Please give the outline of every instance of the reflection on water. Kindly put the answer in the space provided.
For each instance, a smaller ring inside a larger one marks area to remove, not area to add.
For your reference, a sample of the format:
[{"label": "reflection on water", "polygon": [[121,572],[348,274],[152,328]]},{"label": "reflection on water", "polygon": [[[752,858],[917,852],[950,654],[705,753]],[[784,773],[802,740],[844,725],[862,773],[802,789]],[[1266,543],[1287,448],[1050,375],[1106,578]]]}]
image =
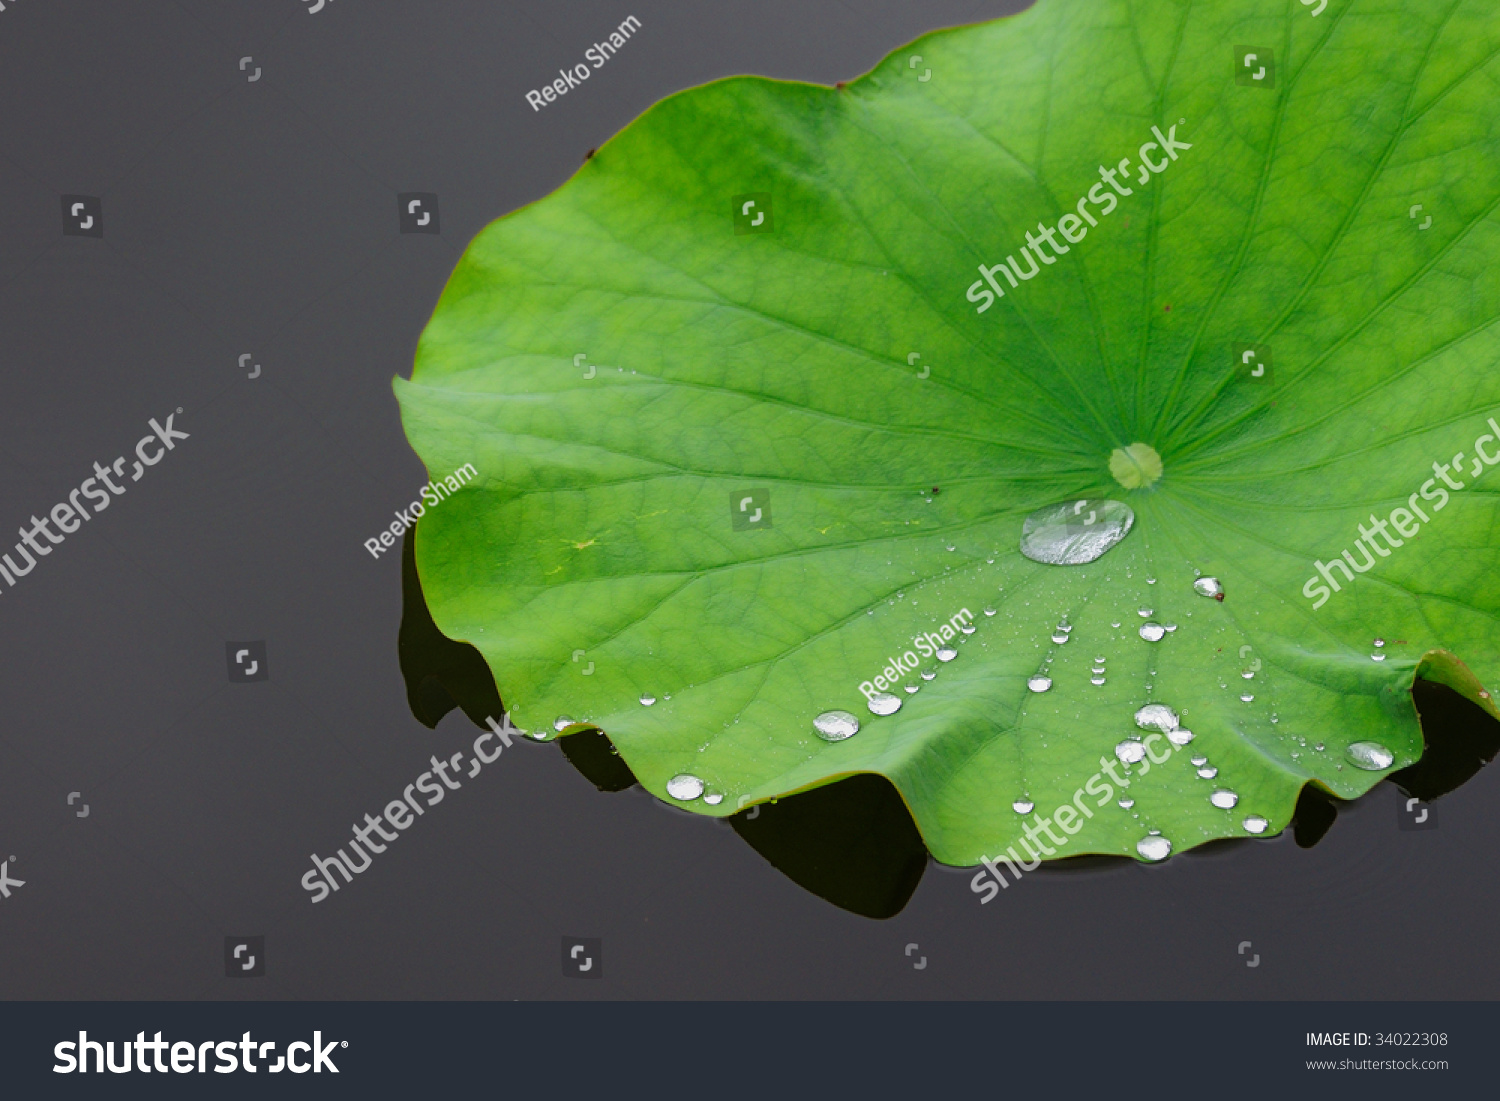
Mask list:
[{"label": "reflection on water", "polygon": [[[921,880],[930,857],[901,796],[884,776],[862,774],[729,817],[735,832],[773,866],[804,889],[845,910],[877,920],[892,917],[904,908]],[[426,606],[415,569],[412,531],[407,531],[402,550],[403,616],[397,645],[412,715],[431,729],[455,706],[482,729],[487,716],[500,716],[504,707],[487,664],[474,646],[449,639],[437,629]],[[1500,752],[1500,722],[1447,687],[1418,681],[1413,692],[1427,746],[1421,761],[1387,777],[1407,795],[1430,803],[1465,783]],[[603,732],[592,728],[557,740],[566,759],[602,792],[619,792],[635,786],[636,779]],[[1311,784],[1300,794],[1291,827],[1298,846],[1314,846],[1335,825],[1339,801]],[[1041,871],[1053,874],[1096,874],[1125,867],[1125,857],[1086,856],[1042,864]],[[1190,850],[1189,856],[1211,857],[1238,851],[1256,839],[1227,839]]]}]

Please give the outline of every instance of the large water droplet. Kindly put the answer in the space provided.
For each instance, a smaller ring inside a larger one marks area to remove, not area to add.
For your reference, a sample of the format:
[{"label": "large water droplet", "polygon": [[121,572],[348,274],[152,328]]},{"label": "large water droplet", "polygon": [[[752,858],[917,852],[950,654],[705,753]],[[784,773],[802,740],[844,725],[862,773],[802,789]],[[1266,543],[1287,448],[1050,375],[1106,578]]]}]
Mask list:
[{"label": "large water droplet", "polygon": [[1028,681],[1027,686],[1032,692],[1039,693],[1048,691],[1052,686],[1052,682],[1051,678],[1041,674],[1033,675]]},{"label": "large water droplet", "polygon": [[1034,809],[1034,802],[1028,799],[1021,799],[1013,802],[1012,807],[1015,812],[1023,815],[1031,813]]},{"label": "large water droplet", "polygon": [[1062,503],[1039,510],[1027,518],[1023,525],[1020,550],[1029,559],[1046,564],[1079,565],[1095,561],[1126,537],[1134,523],[1134,512],[1122,502],[1105,499],[1086,499],[1078,501]]},{"label": "large water droplet", "polygon": [[838,742],[853,736],[860,730],[859,720],[851,713],[841,710],[831,710],[818,715],[814,720],[815,731],[819,737],[828,742]]},{"label": "large water droplet", "polygon": [[1171,842],[1163,836],[1149,836],[1139,841],[1136,847],[1139,854],[1147,861],[1156,862],[1163,860],[1172,852]]},{"label": "large water droplet", "polygon": [[868,707],[871,712],[879,716],[887,716],[896,712],[902,705],[900,698],[892,694],[883,692],[876,692],[869,700]]},{"label": "large water droplet", "polygon": [[1242,823],[1243,828],[1248,832],[1252,834],[1261,834],[1268,828],[1268,822],[1265,818],[1258,815],[1250,815],[1245,818]]},{"label": "large water droplet", "polygon": [[1380,771],[1390,767],[1394,759],[1392,751],[1377,742],[1362,741],[1353,743],[1348,746],[1345,754],[1348,760],[1357,767],[1369,771]]},{"label": "large water droplet", "polygon": [[1239,796],[1235,792],[1224,790],[1219,790],[1211,793],[1210,800],[1212,805],[1221,809],[1231,809],[1237,805]]},{"label": "large water droplet", "polygon": [[668,781],[666,786],[668,794],[675,799],[686,802],[695,800],[703,794],[705,783],[699,778],[690,774],[679,774]]},{"label": "large water droplet", "polygon": [[1169,707],[1159,704],[1149,704],[1139,709],[1134,716],[1137,726],[1142,729],[1153,730],[1168,733],[1177,728],[1179,721],[1178,715]]},{"label": "large water droplet", "polygon": [[1193,589],[1197,594],[1205,597],[1216,598],[1222,595],[1223,589],[1218,579],[1211,577],[1201,577],[1194,582]]},{"label": "large water droplet", "polygon": [[1119,760],[1127,764],[1137,763],[1145,757],[1146,749],[1142,742],[1131,740],[1125,740],[1116,745],[1114,751]]},{"label": "large water droplet", "polygon": [[1166,632],[1163,626],[1153,621],[1149,621],[1140,627],[1139,632],[1140,637],[1149,642],[1159,642],[1164,637]]}]

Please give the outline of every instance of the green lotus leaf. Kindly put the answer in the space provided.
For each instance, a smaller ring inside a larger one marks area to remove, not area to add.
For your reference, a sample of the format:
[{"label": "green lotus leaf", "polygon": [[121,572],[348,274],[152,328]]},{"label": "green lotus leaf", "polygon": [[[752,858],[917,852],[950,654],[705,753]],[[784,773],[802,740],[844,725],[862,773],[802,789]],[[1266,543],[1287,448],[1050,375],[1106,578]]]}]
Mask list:
[{"label": "green lotus leaf", "polygon": [[[1447,684],[1495,712],[1500,528],[1500,327],[1500,23],[1489,0],[1218,0],[1043,0],[1018,17],[929,35],[840,88],[745,77],[723,80],[664,99],[610,141],[555,193],[486,227],[460,260],[397,390],[407,437],[436,479],[468,463],[479,477],[427,511],[416,534],[417,570],[438,628],[480,649],[518,726],[536,732],[602,728],[641,782],[659,797],[713,816],[864,772],[889,778],[939,861],[972,865],[988,854],[1136,856],[1283,829],[1305,784],[1351,799],[1424,751],[1410,690],[1416,676]],[[858,717],[858,734],[827,742],[813,721],[830,710]],[[1148,704],[1171,709],[1153,731],[1136,720]]]}]

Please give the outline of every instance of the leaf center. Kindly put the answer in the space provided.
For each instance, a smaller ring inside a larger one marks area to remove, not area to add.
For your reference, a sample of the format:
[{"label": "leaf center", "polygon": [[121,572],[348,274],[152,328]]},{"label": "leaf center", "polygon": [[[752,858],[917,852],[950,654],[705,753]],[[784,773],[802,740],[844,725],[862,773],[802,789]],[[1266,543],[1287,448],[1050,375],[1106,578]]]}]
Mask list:
[{"label": "leaf center", "polygon": [[1112,452],[1109,463],[1111,473],[1119,484],[1128,489],[1140,489],[1149,488],[1159,480],[1163,472],[1163,464],[1159,453],[1150,445],[1137,441],[1126,448],[1117,448]]}]

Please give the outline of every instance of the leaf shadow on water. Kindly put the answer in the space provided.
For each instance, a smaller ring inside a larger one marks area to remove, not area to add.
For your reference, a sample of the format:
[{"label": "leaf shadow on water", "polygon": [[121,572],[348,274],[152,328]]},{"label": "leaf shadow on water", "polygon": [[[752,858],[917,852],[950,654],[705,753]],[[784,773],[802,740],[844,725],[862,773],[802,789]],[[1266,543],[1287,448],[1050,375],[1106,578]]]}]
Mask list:
[{"label": "leaf shadow on water", "polygon": [[[873,919],[892,918],[904,908],[922,879],[930,857],[908,809],[894,786],[882,776],[865,773],[732,815],[727,820],[745,842],[792,882],[839,908]],[[412,533],[408,531],[402,547],[403,615],[398,638],[399,659],[412,714],[430,729],[456,707],[482,729],[488,716],[501,716],[504,707],[488,665],[475,646],[444,637],[430,616],[416,571]],[[1420,761],[1386,778],[1408,796],[1430,803],[1465,783],[1500,752],[1500,722],[1447,686],[1418,680],[1412,690],[1427,746]],[[602,792],[620,792],[637,786],[636,778],[603,731],[591,728],[557,740],[561,751],[574,768]],[[1317,843],[1336,822],[1339,801],[1311,783],[1301,791],[1291,826],[1296,843],[1305,849]],[[1129,857],[1082,855],[1044,863],[1038,871],[1051,875],[1095,874],[1128,868]],[[1222,839],[1188,850],[1189,857],[1214,857],[1258,839]]]}]

